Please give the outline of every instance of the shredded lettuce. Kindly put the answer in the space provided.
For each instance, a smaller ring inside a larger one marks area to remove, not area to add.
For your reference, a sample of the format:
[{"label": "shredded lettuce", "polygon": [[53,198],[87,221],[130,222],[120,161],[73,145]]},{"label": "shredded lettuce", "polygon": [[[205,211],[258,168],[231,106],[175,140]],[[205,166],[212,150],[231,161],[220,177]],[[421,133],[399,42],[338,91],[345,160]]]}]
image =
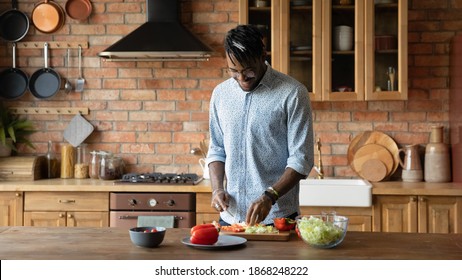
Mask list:
[{"label": "shredded lettuce", "polygon": [[325,222],[321,219],[316,217],[311,216],[309,217],[303,217],[299,220],[298,224],[298,228],[303,239],[310,244],[317,245],[327,245],[335,242],[342,237],[343,233],[343,229],[340,227],[330,222]]},{"label": "shredded lettuce", "polygon": [[279,231],[272,226],[269,226],[261,224],[258,225],[251,226],[247,226],[245,232],[246,233],[258,233],[256,234],[263,233],[276,233]]}]

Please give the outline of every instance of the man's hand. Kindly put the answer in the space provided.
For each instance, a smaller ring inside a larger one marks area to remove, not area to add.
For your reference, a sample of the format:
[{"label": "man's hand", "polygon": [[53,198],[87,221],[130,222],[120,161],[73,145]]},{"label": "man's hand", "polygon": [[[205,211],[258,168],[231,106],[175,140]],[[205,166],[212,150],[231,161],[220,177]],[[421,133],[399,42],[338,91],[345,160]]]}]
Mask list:
[{"label": "man's hand", "polygon": [[255,201],[250,206],[246,216],[246,223],[251,226],[259,223],[264,220],[269,213],[272,207],[272,202],[270,198],[265,195],[262,195]]},{"label": "man's hand", "polygon": [[212,192],[211,206],[217,210],[217,211],[221,212],[227,209],[229,205],[228,203],[229,199],[229,195],[228,194],[225,190],[221,189],[217,189]]}]

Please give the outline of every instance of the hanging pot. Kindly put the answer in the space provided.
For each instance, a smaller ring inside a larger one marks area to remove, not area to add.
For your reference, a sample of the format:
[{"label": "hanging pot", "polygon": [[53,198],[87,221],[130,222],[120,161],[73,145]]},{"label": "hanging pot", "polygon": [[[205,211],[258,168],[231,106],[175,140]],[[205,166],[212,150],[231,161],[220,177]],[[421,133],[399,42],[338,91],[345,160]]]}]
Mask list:
[{"label": "hanging pot", "polygon": [[68,0],[65,6],[66,12],[69,17],[73,19],[80,20],[86,20],[90,15],[92,11],[92,5],[90,1],[91,0]]},{"label": "hanging pot", "polygon": [[62,7],[58,4],[50,0],[43,0],[45,1],[40,3],[33,9],[31,18],[33,23],[37,30],[43,33],[51,33],[55,32],[61,28],[64,24],[65,18],[65,13]]},{"label": "hanging pot", "polygon": [[29,84],[29,89],[35,98],[44,99],[49,98],[55,95],[59,90],[61,86],[61,78],[59,74],[54,70],[52,68],[48,68],[48,43],[44,43],[44,53],[45,67],[34,72],[30,79]]},{"label": "hanging pot", "polygon": [[0,96],[6,99],[15,99],[20,97],[26,92],[28,85],[28,75],[20,69],[16,68],[16,45],[17,44],[13,43],[13,52],[12,50],[13,56],[13,64],[12,68],[6,69],[0,73]]},{"label": "hanging pot", "polygon": [[17,0],[12,0],[12,9],[8,10],[4,12],[0,15],[0,37],[4,40],[10,42],[16,42],[24,38],[27,33],[29,29],[30,23],[29,19],[26,14],[18,10],[18,4]]}]

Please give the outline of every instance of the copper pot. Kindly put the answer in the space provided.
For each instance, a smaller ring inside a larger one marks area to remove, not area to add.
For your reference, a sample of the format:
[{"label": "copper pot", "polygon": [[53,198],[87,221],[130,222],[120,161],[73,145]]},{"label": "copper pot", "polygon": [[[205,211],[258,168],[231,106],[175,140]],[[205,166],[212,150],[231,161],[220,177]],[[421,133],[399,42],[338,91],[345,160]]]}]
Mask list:
[{"label": "copper pot", "polygon": [[62,7],[58,4],[50,0],[44,0],[44,2],[39,3],[33,10],[31,16],[33,23],[37,30],[43,33],[51,33],[55,32],[61,28],[64,24],[65,20],[65,13]]}]

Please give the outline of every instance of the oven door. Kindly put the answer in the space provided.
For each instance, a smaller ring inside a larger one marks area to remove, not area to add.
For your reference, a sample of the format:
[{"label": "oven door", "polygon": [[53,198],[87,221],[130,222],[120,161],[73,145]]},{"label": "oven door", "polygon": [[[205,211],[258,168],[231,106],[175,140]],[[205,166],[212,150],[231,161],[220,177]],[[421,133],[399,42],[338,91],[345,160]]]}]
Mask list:
[{"label": "oven door", "polygon": [[110,227],[117,227],[129,229],[137,226],[137,221],[139,216],[174,216],[174,228],[190,228],[194,226],[196,222],[195,212],[161,212],[139,211],[110,211]]}]

